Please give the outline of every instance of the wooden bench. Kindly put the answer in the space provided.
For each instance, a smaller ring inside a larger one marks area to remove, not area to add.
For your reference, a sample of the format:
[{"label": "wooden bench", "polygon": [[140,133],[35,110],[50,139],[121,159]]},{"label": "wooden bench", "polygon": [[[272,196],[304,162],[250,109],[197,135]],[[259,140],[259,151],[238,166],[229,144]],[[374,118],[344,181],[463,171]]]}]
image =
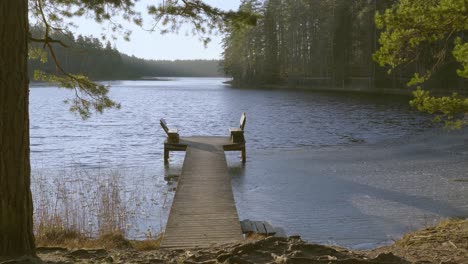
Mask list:
[{"label": "wooden bench", "polygon": [[242,113],[240,120],[240,126],[237,128],[229,128],[231,139],[232,142],[235,143],[241,143],[245,142],[244,133],[244,129],[246,121],[246,114],[244,113]]},{"label": "wooden bench", "polygon": [[225,136],[217,137],[206,137],[196,136],[179,138],[178,129],[169,129],[164,119],[159,120],[162,128],[163,128],[167,135],[167,139],[164,143],[164,160],[165,164],[168,164],[169,156],[169,151],[186,151],[188,145],[203,138],[209,138],[215,144],[221,145],[225,151],[241,151],[241,157],[244,164],[246,161],[246,154],[244,134],[244,129],[246,121],[246,114],[242,113],[240,121],[240,126],[237,128],[230,128],[230,137]]},{"label": "wooden bench", "polygon": [[245,112],[241,114],[240,122],[240,126],[237,128],[229,128],[230,133],[231,143],[236,144],[238,144],[241,151],[241,158],[243,163],[247,162],[246,161],[246,155],[245,144],[244,131],[246,120],[246,114]]},{"label": "wooden bench", "polygon": [[[167,138],[166,143],[172,143],[176,144],[179,143],[179,138],[178,130],[173,128],[171,129],[169,129],[165,120],[164,119],[160,119],[160,124],[162,128],[163,128],[167,135]],[[169,157],[169,148],[168,150],[165,146],[164,153],[164,160],[167,164]]]}]

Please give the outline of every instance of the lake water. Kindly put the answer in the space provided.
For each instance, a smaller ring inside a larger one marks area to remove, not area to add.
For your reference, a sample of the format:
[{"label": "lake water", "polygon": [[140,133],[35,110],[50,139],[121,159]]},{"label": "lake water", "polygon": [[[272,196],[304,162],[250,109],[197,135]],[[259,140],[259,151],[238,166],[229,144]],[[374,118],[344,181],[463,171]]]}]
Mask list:
[{"label": "lake water", "polygon": [[[242,219],[269,220],[274,225],[283,227],[289,234],[298,233],[309,241],[327,242],[354,247],[369,247],[384,243],[410,229],[411,225],[389,225],[386,231],[380,227],[389,221],[368,212],[378,205],[369,198],[369,186],[375,187],[370,194],[387,201],[389,197],[398,197],[398,192],[389,193],[393,186],[391,182],[379,189],[375,186],[381,179],[375,179],[369,174],[361,173],[365,168],[335,166],[337,161],[325,160],[320,151],[325,150],[331,158],[354,153],[350,146],[361,146],[423,134],[431,129],[427,117],[409,109],[407,98],[402,97],[275,90],[234,89],[222,83],[227,79],[213,78],[178,78],[165,81],[113,81],[110,96],[123,104],[121,110],[111,110],[84,121],[68,111],[62,101],[74,94],[67,90],[36,85],[31,90],[30,114],[31,122],[31,157],[33,169],[33,189],[37,208],[63,197],[54,190],[47,192],[47,188],[60,188],[87,177],[88,181],[78,183],[80,195],[69,189],[69,199],[83,199],[99,192],[98,184],[103,171],[117,171],[122,178],[123,201],[138,205],[129,221],[131,237],[140,237],[149,230],[154,233],[163,229],[173,195],[174,184],[168,184],[163,177],[180,174],[183,158],[182,152],[172,155],[169,167],[163,165],[163,143],[165,135],[159,124],[159,118],[165,118],[170,127],[177,127],[181,135],[228,135],[228,127],[237,126],[242,112],[247,112],[246,134],[248,163],[244,166],[239,162],[237,153],[228,153],[228,159],[238,211]],[[411,209],[391,204],[386,206],[399,212]],[[459,204],[463,196],[453,198],[455,204]],[[411,197],[402,192],[400,201]],[[319,167],[321,177],[313,177]],[[42,181],[49,182],[47,186],[38,187]],[[467,213],[461,209],[447,213]],[[387,189],[386,195],[379,195],[383,189]],[[330,170],[335,171],[335,175],[328,175]]]},{"label": "lake water", "polygon": [[112,83],[111,97],[122,104],[121,110],[107,112],[84,121],[69,113],[63,100],[74,94],[62,89],[34,87],[31,91],[31,143],[32,159],[43,163],[47,167],[79,166],[84,167],[121,166],[130,167],[155,164],[160,158],[165,134],[159,125],[159,118],[165,118],[171,127],[177,127],[182,135],[228,135],[228,128],[238,125],[241,113],[245,111],[248,115],[246,134],[249,149],[314,147],[347,144],[357,142],[376,142],[383,139],[398,138],[424,131],[428,118],[423,118],[409,109],[407,99],[396,97],[371,96],[347,94],[328,94],[296,92],[232,89],[222,83],[225,79],[185,78],[171,81],[125,81]]}]

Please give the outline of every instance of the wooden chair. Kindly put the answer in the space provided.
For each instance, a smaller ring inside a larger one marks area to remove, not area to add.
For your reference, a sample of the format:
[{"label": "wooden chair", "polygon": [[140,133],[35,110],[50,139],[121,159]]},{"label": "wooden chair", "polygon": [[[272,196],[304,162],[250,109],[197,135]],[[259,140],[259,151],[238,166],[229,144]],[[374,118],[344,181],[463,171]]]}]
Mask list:
[{"label": "wooden chair", "polygon": [[231,139],[232,142],[235,143],[241,143],[245,142],[244,133],[244,129],[246,121],[246,116],[245,112],[243,113],[242,114],[240,120],[240,127],[238,128],[229,128]]},{"label": "wooden chair", "polygon": [[169,144],[175,144],[179,143],[179,137],[178,130],[176,129],[169,129],[165,120],[164,119],[160,119],[160,124],[162,128],[163,128],[167,135],[167,139],[164,145],[164,161],[167,165],[169,158],[169,148],[166,146]]},{"label": "wooden chair", "polygon": [[232,150],[240,150],[241,152],[241,159],[244,164],[246,161],[246,155],[245,144],[244,131],[246,120],[246,114],[242,113],[240,120],[240,126],[237,128],[230,128],[229,130],[230,132],[231,142],[233,145],[233,147],[229,149]]},{"label": "wooden chair", "polygon": [[160,119],[160,124],[162,128],[163,128],[167,135],[167,142],[170,143],[179,143],[179,137],[178,130],[176,129],[169,129],[165,120],[164,119]]}]

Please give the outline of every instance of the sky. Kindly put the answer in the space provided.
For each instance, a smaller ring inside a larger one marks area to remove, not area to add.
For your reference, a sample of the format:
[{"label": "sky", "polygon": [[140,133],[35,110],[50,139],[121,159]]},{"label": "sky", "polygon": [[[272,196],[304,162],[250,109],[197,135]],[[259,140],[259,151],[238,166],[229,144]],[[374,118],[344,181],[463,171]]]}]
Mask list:
[{"label": "sky", "polygon": [[[129,43],[121,37],[112,42],[120,52],[140,58],[162,60],[193,59],[221,59],[222,55],[222,46],[221,44],[222,36],[211,36],[212,41],[205,47],[198,37],[185,33],[190,32],[189,27],[182,28],[178,34],[170,33],[162,35],[157,32],[148,32],[134,25],[126,23],[123,25],[133,31]],[[91,35],[98,38],[102,32],[102,25],[97,24],[91,19],[80,18],[73,21],[78,25],[77,29],[73,30],[76,34]],[[237,10],[241,0],[205,0],[205,2],[219,8],[226,10]],[[138,4],[137,8],[143,15],[143,19],[148,21],[143,28],[150,28],[151,17],[145,14],[148,4],[161,2],[161,0],[143,0]]]}]

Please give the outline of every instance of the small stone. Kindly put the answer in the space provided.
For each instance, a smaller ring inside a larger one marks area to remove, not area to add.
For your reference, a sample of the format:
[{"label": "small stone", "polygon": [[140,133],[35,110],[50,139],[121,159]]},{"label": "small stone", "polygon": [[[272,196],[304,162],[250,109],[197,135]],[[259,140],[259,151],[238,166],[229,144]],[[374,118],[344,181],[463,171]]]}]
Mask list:
[{"label": "small stone", "polygon": [[185,257],[188,258],[194,257],[196,255],[190,251],[186,251],[185,253]]}]

